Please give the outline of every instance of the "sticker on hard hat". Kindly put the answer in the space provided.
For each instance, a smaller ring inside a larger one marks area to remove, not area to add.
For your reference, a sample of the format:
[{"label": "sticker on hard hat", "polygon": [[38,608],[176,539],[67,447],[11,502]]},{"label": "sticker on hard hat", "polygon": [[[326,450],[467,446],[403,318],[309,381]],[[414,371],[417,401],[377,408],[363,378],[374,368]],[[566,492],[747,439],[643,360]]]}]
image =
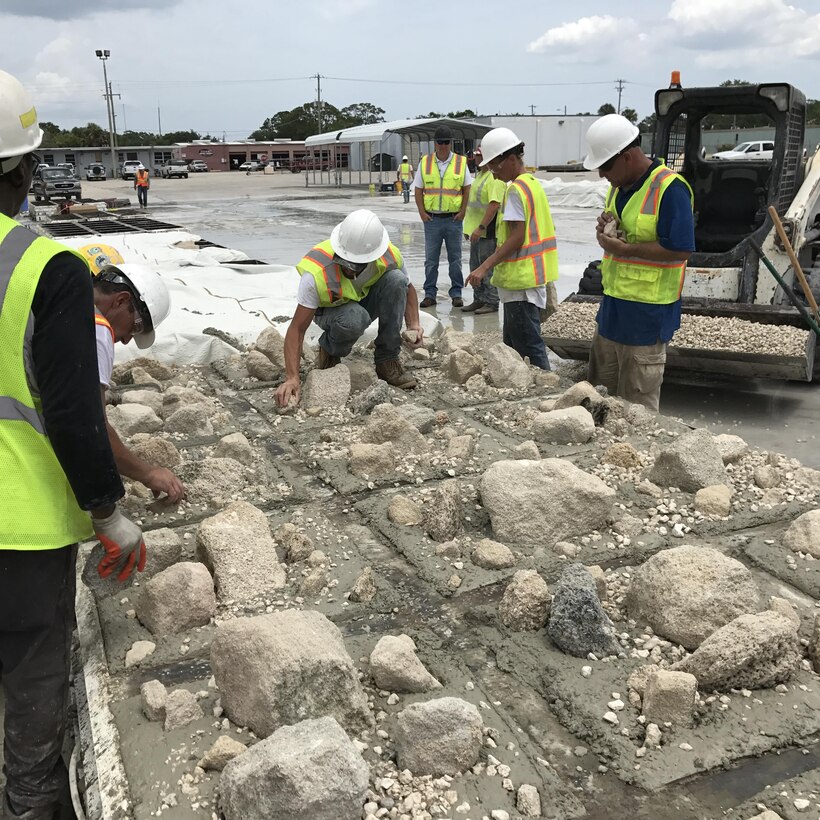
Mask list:
[{"label": "sticker on hard hat", "polygon": [[29,128],[37,122],[37,117],[36,110],[33,106],[30,110],[20,115],[21,126],[25,129]]},{"label": "sticker on hard hat", "polygon": [[85,256],[90,269],[93,276],[98,276],[103,268],[110,265],[115,265],[122,264],[124,260],[120,253],[113,247],[105,245],[88,245],[79,249],[80,253]]}]

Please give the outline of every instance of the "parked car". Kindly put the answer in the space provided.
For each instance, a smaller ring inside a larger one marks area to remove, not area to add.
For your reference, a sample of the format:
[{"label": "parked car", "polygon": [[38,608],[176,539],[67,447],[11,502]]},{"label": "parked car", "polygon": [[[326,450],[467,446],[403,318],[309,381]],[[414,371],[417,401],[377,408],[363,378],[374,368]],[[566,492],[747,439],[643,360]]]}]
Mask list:
[{"label": "parked car", "polygon": [[163,178],[179,177],[188,178],[188,161],[172,159],[165,162],[160,168],[160,173]]},{"label": "parked car", "polygon": [[260,161],[251,160],[243,163],[239,166],[238,170],[243,171],[257,171],[261,170],[265,167]]},{"label": "parked car", "polygon": [[190,172],[207,172],[210,170],[207,164],[202,160],[193,160],[188,163],[188,168]]},{"label": "parked car", "polygon": [[63,163],[59,163],[55,166],[59,168],[64,168],[70,171],[74,175],[76,175],[75,166],[73,163],[65,162]]},{"label": "parked car", "polygon": [[93,163],[86,168],[86,177],[87,181],[102,181],[106,179],[106,169],[104,165],[97,163]]},{"label": "parked car", "polygon": [[729,150],[722,151],[712,154],[711,159],[726,160],[771,160],[773,157],[774,145],[773,141],[746,141]]},{"label": "parked car", "polygon": [[121,167],[121,179],[134,179],[137,171],[144,170],[144,166],[140,161],[134,160],[128,160],[123,163]]},{"label": "parked car", "polygon": [[74,196],[78,201],[82,197],[80,180],[70,171],[65,168],[56,167],[41,169],[35,176],[32,187],[32,191],[36,202],[44,200],[48,202],[53,198],[58,199],[69,199]]}]

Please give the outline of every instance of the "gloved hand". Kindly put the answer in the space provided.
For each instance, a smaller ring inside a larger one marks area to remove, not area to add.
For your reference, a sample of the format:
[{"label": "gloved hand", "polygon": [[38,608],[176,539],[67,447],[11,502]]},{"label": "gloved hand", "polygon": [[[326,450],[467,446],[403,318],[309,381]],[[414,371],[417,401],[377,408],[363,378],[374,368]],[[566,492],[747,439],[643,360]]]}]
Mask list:
[{"label": "gloved hand", "polygon": [[105,552],[105,556],[99,563],[97,569],[98,575],[104,579],[118,569],[117,580],[122,582],[128,579],[135,566],[139,572],[143,571],[146,561],[146,549],[141,529],[122,514],[116,507],[114,512],[106,518],[92,518],[95,533]]}]

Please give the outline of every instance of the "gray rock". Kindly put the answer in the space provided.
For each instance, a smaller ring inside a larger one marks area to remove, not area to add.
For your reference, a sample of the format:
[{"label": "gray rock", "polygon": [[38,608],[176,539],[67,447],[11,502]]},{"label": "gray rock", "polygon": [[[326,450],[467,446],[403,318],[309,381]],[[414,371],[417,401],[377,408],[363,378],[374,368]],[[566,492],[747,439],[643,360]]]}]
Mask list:
[{"label": "gray rock", "polygon": [[281,372],[270,360],[270,359],[258,350],[251,350],[246,355],[245,363],[248,375],[263,382],[271,382],[275,380]]},{"label": "gray rock", "polygon": [[815,673],[820,674],[820,613],[816,613],[814,621],[812,631],[807,649],[807,655],[813,666]]},{"label": "gray rock", "polygon": [[518,789],[516,800],[516,809],[523,817],[541,817],[542,813],[540,795],[537,788],[533,785],[523,784]]},{"label": "gray rock", "polygon": [[648,624],[658,634],[691,650],[699,646],[708,636],[740,615],[758,612],[762,606],[760,593],[750,572],[742,563],[708,547],[681,546],[657,553],[634,571],[626,599],[629,615],[641,625]]},{"label": "gray rock", "polygon": [[440,356],[444,357],[449,355],[457,350],[465,350],[472,353],[476,353],[476,336],[471,332],[458,332],[448,328],[440,338],[438,344]]},{"label": "gray rock", "polygon": [[697,681],[694,675],[684,672],[661,669],[648,676],[643,699],[643,713],[648,722],[660,725],[669,722],[677,726],[689,726],[693,723],[697,690]]},{"label": "gray rock", "polygon": [[572,564],[564,569],[554,590],[548,627],[548,633],[555,644],[564,652],[584,659],[590,652],[600,657],[617,654],[620,650],[611,621],[601,607],[595,580],[588,570],[580,564]]},{"label": "gray rock", "polygon": [[695,505],[695,509],[705,515],[721,517],[727,517],[731,512],[731,505],[732,491],[726,484],[720,484],[703,488],[697,491],[694,501]]},{"label": "gray rock", "polygon": [[728,479],[721,454],[711,434],[702,429],[696,429],[682,435],[657,455],[655,463],[648,475],[649,480],[662,487],[677,487],[687,492],[695,492],[704,487],[726,483]]},{"label": "gray rock", "polygon": [[598,478],[583,471],[564,459],[549,458],[538,461],[520,460],[498,461],[492,464],[483,475],[480,484],[482,502],[490,515],[493,531],[500,541],[510,544],[551,547],[557,542],[578,535],[584,535],[604,525],[611,514],[616,492]]},{"label": "gray rock", "polygon": [[367,603],[371,602],[378,592],[377,584],[371,567],[366,567],[362,572],[356,581],[348,596],[349,600],[355,603]]},{"label": "gray rock", "polygon": [[107,417],[109,422],[121,436],[128,437],[137,433],[152,433],[163,429],[163,422],[151,408],[140,404],[123,404],[107,408]]},{"label": "gray rock", "polygon": [[499,343],[490,348],[486,356],[486,371],[485,375],[488,382],[496,388],[510,388],[518,390],[526,390],[533,384],[533,377],[529,367],[515,350],[505,344]]},{"label": "gray rock", "polygon": [[391,394],[389,385],[385,381],[379,380],[376,383],[357,393],[352,396],[349,402],[349,407],[352,413],[359,415],[364,415],[369,414],[377,405],[390,403]]},{"label": "gray rock", "polygon": [[225,735],[221,735],[200,760],[198,764],[200,768],[206,771],[222,771],[229,762],[245,752],[248,748],[243,744],[232,737]]},{"label": "gray rock", "polygon": [[363,442],[376,444],[391,443],[399,454],[425,452],[429,449],[424,437],[414,425],[400,413],[397,407],[391,404],[383,404],[374,408],[366,422],[361,438]]},{"label": "gray rock", "polygon": [[305,533],[298,529],[291,521],[280,526],[274,534],[274,538],[285,550],[285,558],[288,563],[296,563],[307,560],[314,550],[313,540]]},{"label": "gray rock", "polygon": [[600,565],[588,565],[584,567],[592,577],[595,583],[596,589],[596,593],[600,601],[606,601],[608,592],[607,587],[606,574]]},{"label": "gray rock", "polygon": [[469,769],[478,761],[482,743],[483,721],[475,706],[458,698],[447,697],[409,705],[397,715],[393,734],[397,756],[397,763],[400,769],[408,769],[416,776],[432,775],[437,776],[449,775],[454,776]]},{"label": "gray rock", "polygon": [[244,434],[240,432],[236,432],[223,437],[217,444],[214,451],[214,456],[220,458],[231,458],[244,465],[249,465],[253,463],[253,451],[250,443]]},{"label": "gray rock", "polygon": [[164,727],[165,731],[171,731],[183,727],[204,716],[195,694],[185,688],[178,688],[169,693],[166,698]]},{"label": "gray rock", "polygon": [[356,668],[346,650],[341,633],[330,621],[317,611],[286,610],[267,615],[235,619],[220,626],[211,644],[211,664],[226,714],[238,725],[250,727],[258,736],[266,737],[282,725],[296,723],[303,719],[331,715],[352,732],[372,728],[373,720],[359,682]]},{"label": "gray rock", "polygon": [[436,411],[429,408],[414,404],[404,404],[396,406],[398,413],[424,435],[429,434],[432,430],[434,426],[436,418]]},{"label": "gray rock", "polygon": [[642,462],[641,456],[638,452],[631,444],[624,442],[619,442],[612,445],[605,451],[602,462],[612,464],[627,469],[631,469],[641,466]]},{"label": "gray rock", "polygon": [[465,460],[472,456],[475,448],[475,438],[471,435],[462,435],[460,436],[454,436],[449,439],[447,449],[447,457],[450,458]]},{"label": "gray rock", "polygon": [[540,460],[541,455],[537,445],[534,440],[528,440],[518,445],[513,449],[513,458],[520,460]]},{"label": "gray rock", "polygon": [[144,389],[145,390],[125,390],[121,396],[121,404],[137,404],[148,407],[153,410],[156,415],[161,418],[163,413],[163,397],[161,391]]},{"label": "gray rock", "polygon": [[715,690],[767,688],[788,681],[795,671],[801,656],[801,648],[796,630],[786,617],[772,611],[766,611],[756,614],[742,615],[719,629],[703,641],[694,653],[673,666],[673,670],[688,672],[694,675],[701,689]]},{"label": "gray rock", "polygon": [[139,386],[154,387],[161,389],[161,381],[153,376],[144,367],[133,367],[130,374],[131,378],[131,384]]},{"label": "gray rock", "polygon": [[126,669],[139,665],[147,658],[155,652],[156,644],[150,641],[141,640],[133,643],[131,647],[126,653],[124,663]]},{"label": "gray rock", "polygon": [[328,579],[326,570],[320,567],[316,567],[311,570],[302,579],[299,586],[300,595],[306,598],[315,598],[319,596],[328,584]]},{"label": "gray rock", "polygon": [[761,465],[754,469],[753,477],[756,485],[762,489],[770,489],[776,487],[780,484],[780,477],[776,468],[771,465]]},{"label": "gray rock", "polygon": [[131,444],[130,449],[135,455],[151,464],[169,469],[173,469],[181,463],[181,456],[176,446],[169,440],[157,437],[148,437],[143,440]]},{"label": "gray rock", "polygon": [[175,531],[168,528],[146,531],[143,535],[146,546],[146,560],[145,569],[139,578],[143,582],[177,563],[182,558],[182,541]]},{"label": "gray rock", "polygon": [[509,568],[515,565],[516,561],[515,557],[511,550],[505,545],[490,539],[485,538],[476,543],[471,554],[471,559],[474,564],[480,567],[491,570],[497,570]]},{"label": "gray rock", "polygon": [[143,683],[140,688],[142,706],[142,710],[146,718],[151,721],[160,721],[164,722],[166,713],[167,688],[158,680],[154,679]]},{"label": "gray rock", "polygon": [[216,515],[202,521],[197,532],[198,556],[212,572],[219,601],[247,601],[258,598],[284,586],[287,580],[284,567],[279,563],[275,543],[271,536],[267,518],[262,511],[243,501],[237,501]]},{"label": "gray rock", "polygon": [[256,350],[265,355],[276,368],[280,372],[285,370],[284,345],[284,338],[275,327],[268,327],[263,330],[257,338],[255,345]]},{"label": "gray rock", "polygon": [[455,479],[442,482],[434,492],[431,499],[424,507],[424,522],[425,530],[431,538],[437,541],[447,541],[453,539],[462,529],[462,515],[463,515],[460,483]]},{"label": "gray rock", "polygon": [[727,434],[721,434],[713,437],[724,464],[734,463],[739,460],[749,449],[748,445],[743,439],[738,436]]},{"label": "gray rock", "polygon": [[216,611],[216,599],[211,575],[203,564],[191,562],[180,562],[160,572],[142,586],[135,605],[137,618],[155,636],[171,635],[208,624]]},{"label": "gray rock", "polygon": [[783,538],[783,544],[787,549],[797,552],[802,552],[820,560],[820,510],[812,510],[797,517],[790,525]]},{"label": "gray rock", "polygon": [[558,410],[576,406],[581,406],[584,400],[592,401],[599,401],[602,397],[600,393],[588,381],[582,381],[573,385],[564,392],[555,402],[553,409]]},{"label": "gray rock", "polygon": [[398,636],[384,636],[377,643],[370,656],[369,662],[374,681],[380,689],[402,693],[420,693],[442,688],[441,684],[424,666],[415,653],[416,645],[409,636],[403,634]]},{"label": "gray rock", "polygon": [[550,597],[547,584],[535,570],[519,570],[514,575],[512,580],[506,588],[499,607],[499,614],[503,624],[514,631],[534,631],[542,628],[546,623],[550,607]]},{"label": "gray rock", "polygon": [[480,357],[472,354],[463,349],[458,349],[449,355],[447,362],[447,375],[450,380],[458,384],[464,385],[472,376],[481,375],[483,363]]},{"label": "gray rock", "polygon": [[595,435],[595,424],[592,416],[585,408],[579,406],[539,413],[533,420],[532,429],[534,439],[539,442],[562,444],[575,444],[586,443]]},{"label": "gray rock", "polygon": [[349,449],[349,468],[351,473],[356,476],[369,478],[380,477],[391,474],[395,469],[394,445],[389,442],[381,444],[366,443],[353,441]]},{"label": "gray rock", "polygon": [[399,525],[406,526],[418,525],[422,523],[423,518],[422,509],[416,502],[404,495],[397,494],[391,498],[388,508],[388,519],[392,522]]},{"label": "gray rock", "polygon": [[220,806],[227,820],[331,820],[346,820],[360,817],[368,786],[369,768],[342,728],[332,717],[304,721],[278,729],[271,737],[256,744],[227,764],[219,782]]},{"label": "gray rock", "polygon": [[800,615],[792,604],[784,598],[776,596],[771,596],[768,600],[768,609],[777,612],[790,621],[795,630],[799,630],[802,623]]},{"label": "gray rock", "polygon": [[189,436],[209,436],[213,434],[213,426],[206,406],[202,404],[191,404],[182,407],[174,412],[166,419],[165,428],[168,432],[178,433]]},{"label": "gray rock", "polygon": [[312,369],[307,375],[302,392],[301,406],[305,408],[317,407],[322,408],[340,408],[345,406],[351,394],[351,382],[349,369],[344,364],[340,364],[325,370]]}]

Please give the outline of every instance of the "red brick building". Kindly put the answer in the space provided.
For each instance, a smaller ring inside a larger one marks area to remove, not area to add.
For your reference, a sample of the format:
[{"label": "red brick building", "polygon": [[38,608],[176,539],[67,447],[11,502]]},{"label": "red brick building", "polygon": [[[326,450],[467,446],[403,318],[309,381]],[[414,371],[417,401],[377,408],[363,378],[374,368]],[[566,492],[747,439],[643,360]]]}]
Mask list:
[{"label": "red brick building", "polygon": [[[310,167],[328,164],[331,156],[327,150],[307,150],[303,141],[293,141],[284,139],[269,141],[242,140],[231,142],[219,142],[199,141],[175,144],[172,148],[174,158],[188,161],[203,160],[212,171],[223,170],[237,170],[242,163],[252,160],[267,162],[277,168],[300,171]],[[337,146],[334,151],[333,161],[334,167],[348,167],[348,146]]]}]

